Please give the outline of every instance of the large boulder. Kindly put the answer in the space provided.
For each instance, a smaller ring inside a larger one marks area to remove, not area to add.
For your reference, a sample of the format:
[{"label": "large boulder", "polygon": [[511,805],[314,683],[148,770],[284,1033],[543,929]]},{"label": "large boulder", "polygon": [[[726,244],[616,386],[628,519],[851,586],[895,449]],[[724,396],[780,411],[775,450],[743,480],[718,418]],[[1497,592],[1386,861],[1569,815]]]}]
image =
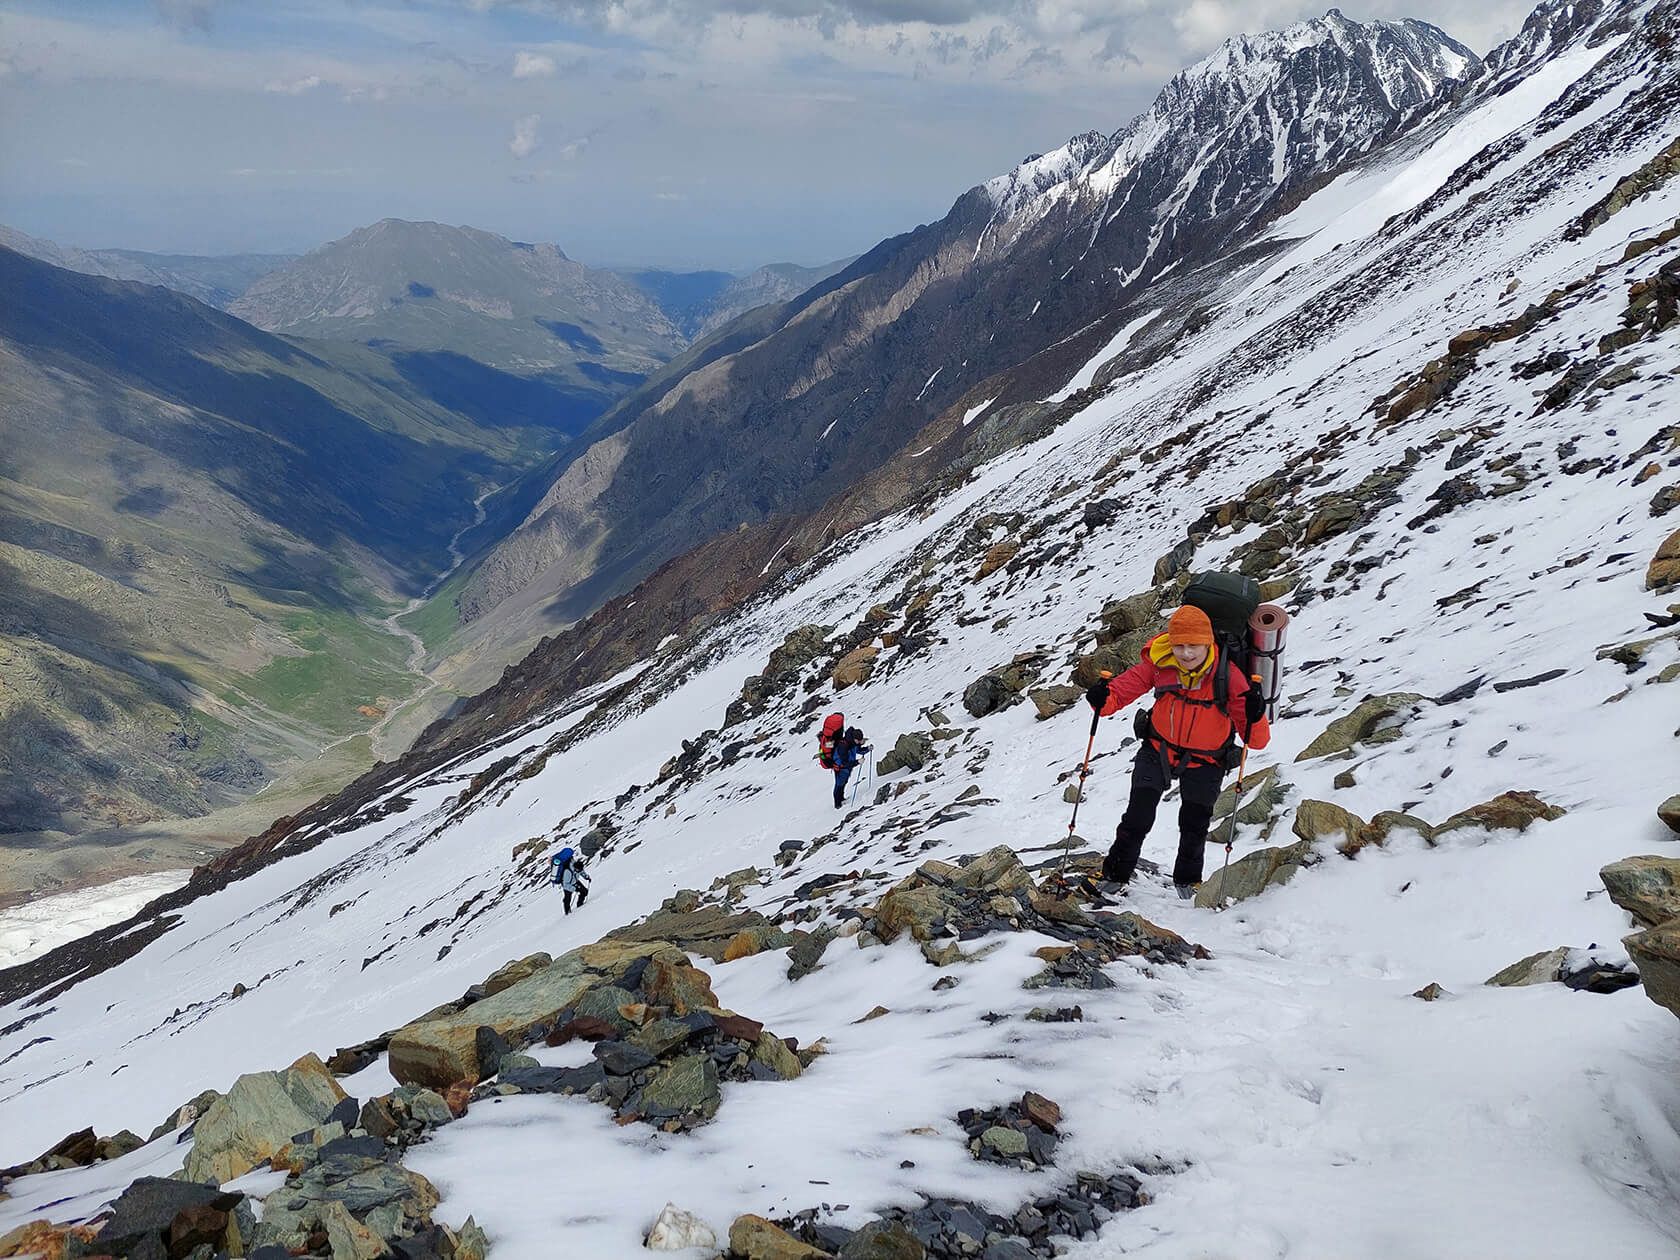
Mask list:
[{"label": "large boulder", "polygon": [[783,681],[800,670],[803,666],[823,653],[827,647],[827,627],[808,623],[797,628],[786,635],[782,644],[771,652],[763,677],[773,682]]},{"label": "large boulder", "polygon": [[913,771],[920,771],[934,755],[934,742],[928,735],[918,732],[909,732],[899,736],[893,748],[883,756],[877,766],[878,773],[885,775],[901,768],[907,768]]},{"label": "large boulder", "polygon": [[874,935],[883,942],[890,943],[907,930],[915,941],[929,942],[949,917],[954,900],[939,888],[922,886],[908,887],[901,884],[888,892],[878,905],[872,928]]},{"label": "large boulder", "polygon": [[1655,856],[1635,856],[1604,866],[1600,872],[1600,878],[1614,903],[1630,913],[1641,927],[1655,927],[1680,916],[1680,859]]},{"label": "large boulder", "polygon": [[443,1089],[461,1080],[476,1082],[495,1072],[497,1064],[479,1064],[479,1028],[487,1027],[503,1038],[522,1033],[537,1023],[552,1024],[559,1013],[576,1005],[588,991],[615,978],[640,959],[687,964],[687,955],[667,941],[640,942],[607,940],[572,951],[515,985],[459,1011],[405,1026],[392,1036],[388,1052],[388,1068],[400,1083]]},{"label": "large boulder", "polygon": [[295,1135],[321,1126],[346,1095],[322,1061],[311,1052],[283,1071],[242,1074],[226,1095],[213,1102],[194,1128],[194,1143],[184,1167],[189,1181],[226,1183],[269,1159]]},{"label": "large boulder", "polygon": [[1007,666],[989,671],[965,689],[963,696],[964,708],[975,718],[983,717],[1017,702],[1021,693],[1033,679],[1035,672],[1032,668],[1033,657],[1014,660]]},{"label": "large boulder", "polygon": [[1658,806],[1657,813],[1659,819],[1673,831],[1680,833],[1680,793],[1667,798]]},{"label": "large boulder", "polygon": [[744,1260],[832,1260],[832,1254],[806,1244],[781,1229],[765,1218],[749,1214],[736,1219],[729,1232],[729,1253]]},{"label": "large boulder", "polygon": [[[91,1251],[76,1251],[71,1254],[158,1257],[184,1255],[199,1245],[208,1245],[210,1251],[243,1255],[256,1218],[239,1192],[226,1192],[195,1182],[147,1176],[135,1180],[112,1205],[110,1217],[101,1227]],[[0,1246],[0,1255],[14,1254]]]},{"label": "large boulder", "polygon": [[1485,984],[1498,987],[1519,987],[1558,981],[1561,976],[1570,952],[1567,946],[1530,955],[1506,967],[1487,980]]},{"label": "large boulder", "polygon": [[1400,692],[1371,697],[1362,702],[1350,713],[1331,722],[1294,760],[1302,761],[1347,751],[1359,742],[1380,743],[1399,737],[1401,727],[1424,697],[1417,694]]},{"label": "large boulder", "polygon": [[1229,901],[1243,900],[1255,896],[1266,888],[1288,882],[1305,866],[1314,863],[1313,842],[1302,840],[1293,845],[1258,850],[1230,863],[1204,881],[1196,895],[1195,904],[1203,908],[1219,907]]},{"label": "large boulder", "polygon": [[1292,830],[1299,838],[1310,843],[1337,837],[1339,850],[1350,855],[1360,847],[1360,838],[1368,825],[1361,818],[1344,808],[1331,802],[1309,799],[1302,801],[1297,808]]},{"label": "large boulder", "polygon": [[975,576],[974,581],[983,580],[1013,559],[1020,552],[1020,542],[1013,540],[1004,540],[989,548]]},{"label": "large boulder", "polygon": [[1680,584],[1680,529],[1666,538],[1659,546],[1648,567],[1646,578],[1646,588],[1654,590]]},{"label": "large boulder", "polygon": [[521,959],[508,962],[491,974],[482,984],[486,995],[493,995],[511,987],[552,963],[552,956],[545,952],[538,952]]},{"label": "large boulder", "polygon": [[866,681],[873,672],[880,649],[872,644],[865,644],[850,651],[835,665],[832,675],[832,680],[837,690]]},{"label": "large boulder", "polygon": [[697,906],[691,909],[663,909],[649,916],[646,921],[617,928],[608,934],[607,941],[674,944],[687,951],[700,954],[715,962],[721,962],[730,943],[743,932],[769,928],[769,921],[756,911],[735,911],[724,905]]},{"label": "large boulder", "polygon": [[1623,944],[1638,967],[1645,992],[1651,1000],[1680,1016],[1680,919],[1672,919],[1662,925],[1623,938]]}]

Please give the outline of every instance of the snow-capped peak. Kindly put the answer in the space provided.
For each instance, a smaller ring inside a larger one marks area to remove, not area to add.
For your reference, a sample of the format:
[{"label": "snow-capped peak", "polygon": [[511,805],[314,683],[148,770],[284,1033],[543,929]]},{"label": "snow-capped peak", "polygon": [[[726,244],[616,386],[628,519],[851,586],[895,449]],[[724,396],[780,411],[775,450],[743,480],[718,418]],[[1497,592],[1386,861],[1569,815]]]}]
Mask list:
[{"label": "snow-capped peak", "polygon": [[[1472,72],[1482,64],[1473,52],[1435,27],[1417,20],[1353,22],[1333,8],[1323,17],[1297,23],[1281,31],[1233,37],[1168,82],[1149,110],[1101,144],[1089,133],[988,182],[983,189],[1001,220],[1036,216],[1062,197],[1086,187],[1105,196],[1160,151],[1174,175],[1165,192],[1197,168],[1217,164],[1229,169],[1249,165],[1255,148],[1264,149],[1261,186],[1281,184],[1294,175],[1363,149],[1407,111]],[[1224,191],[1248,195],[1255,182],[1242,178]],[[1240,197],[1216,197],[1211,208],[1218,212]]]}]

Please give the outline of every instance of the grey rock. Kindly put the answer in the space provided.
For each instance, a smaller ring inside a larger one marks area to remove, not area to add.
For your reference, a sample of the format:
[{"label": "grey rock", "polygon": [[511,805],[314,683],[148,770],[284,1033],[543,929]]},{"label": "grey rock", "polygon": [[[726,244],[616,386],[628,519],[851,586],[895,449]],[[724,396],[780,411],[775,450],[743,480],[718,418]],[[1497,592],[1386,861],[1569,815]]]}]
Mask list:
[{"label": "grey rock", "polygon": [[877,769],[880,774],[885,775],[902,768],[907,768],[913,771],[920,771],[934,755],[934,742],[930,736],[917,732],[910,732],[899,736],[893,748],[880,759]]},{"label": "grey rock", "polygon": [[1549,951],[1543,951],[1530,955],[1503,969],[1487,980],[1484,984],[1500,987],[1517,987],[1558,981],[1569,954],[1569,947],[1560,947]]}]

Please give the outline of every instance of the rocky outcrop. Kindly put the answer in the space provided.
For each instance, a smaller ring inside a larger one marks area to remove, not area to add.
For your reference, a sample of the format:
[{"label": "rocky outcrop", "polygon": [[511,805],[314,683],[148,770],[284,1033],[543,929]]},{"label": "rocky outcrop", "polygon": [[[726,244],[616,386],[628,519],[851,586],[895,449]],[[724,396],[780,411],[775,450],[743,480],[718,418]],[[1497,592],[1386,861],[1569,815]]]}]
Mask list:
[{"label": "rocky outcrop", "polygon": [[687,956],[669,942],[606,941],[572,951],[517,984],[454,1013],[404,1026],[391,1037],[387,1062],[393,1077],[405,1084],[445,1088],[459,1081],[475,1082],[494,1072],[496,1066],[479,1061],[479,1030],[487,1028],[502,1038],[523,1034],[535,1025],[552,1025],[560,1012],[576,1006],[589,990],[611,985],[616,977],[639,965],[644,969],[652,963],[687,968]]},{"label": "rocky outcrop", "polygon": [[[958,942],[998,931],[1036,931],[1068,943],[1038,951],[1048,965],[1042,973],[1023,982],[1026,988],[1106,988],[1113,984],[1102,967],[1123,956],[1141,956],[1164,964],[1206,956],[1206,950],[1132,913],[1089,913],[1061,880],[1060,863],[1053,863],[1041,884],[1008,847],[1000,846],[951,864],[931,859],[887,892],[872,910],[865,909],[858,944],[865,947],[909,937],[933,966],[946,967],[968,961]],[[1088,857],[1069,863],[1065,875],[1070,880],[1095,869],[1096,859]]]}]

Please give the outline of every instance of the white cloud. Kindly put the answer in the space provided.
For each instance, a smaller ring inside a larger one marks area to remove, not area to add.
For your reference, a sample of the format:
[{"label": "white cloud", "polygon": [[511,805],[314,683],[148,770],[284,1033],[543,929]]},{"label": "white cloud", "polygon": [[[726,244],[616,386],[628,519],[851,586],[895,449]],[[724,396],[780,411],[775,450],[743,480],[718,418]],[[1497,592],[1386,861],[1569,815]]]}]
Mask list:
[{"label": "white cloud", "polygon": [[592,140],[587,135],[573,140],[564,145],[559,151],[559,156],[564,160],[569,161],[577,159],[589,146]]},{"label": "white cloud", "polygon": [[659,192],[654,195],[654,199],[658,201],[687,201],[688,198],[686,194],[675,192]]},{"label": "white cloud", "polygon": [[509,144],[509,150],[517,160],[523,160],[528,157],[540,147],[541,142],[538,132],[541,114],[530,114],[516,120],[514,126],[514,134]]},{"label": "white cloud", "polygon": [[69,167],[87,167],[91,164],[87,161],[76,157],[62,156],[55,160],[58,165]]},{"label": "white cloud", "polygon": [[555,60],[549,56],[521,50],[515,53],[513,67],[513,75],[514,79],[543,76],[552,76],[556,70]]},{"label": "white cloud", "polygon": [[300,95],[320,85],[322,81],[320,75],[312,74],[289,80],[271,80],[264,84],[264,92],[291,95]]}]

